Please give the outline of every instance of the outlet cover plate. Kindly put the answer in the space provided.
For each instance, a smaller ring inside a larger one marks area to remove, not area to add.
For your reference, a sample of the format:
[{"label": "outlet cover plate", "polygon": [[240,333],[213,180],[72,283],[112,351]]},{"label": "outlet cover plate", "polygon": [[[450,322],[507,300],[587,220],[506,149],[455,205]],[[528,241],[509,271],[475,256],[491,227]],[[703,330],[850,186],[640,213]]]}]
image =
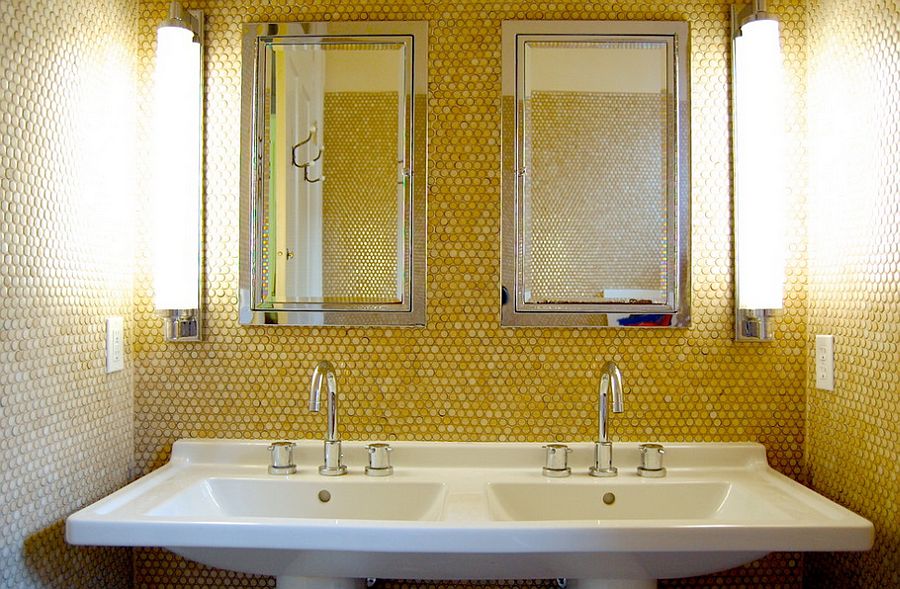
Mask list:
[{"label": "outlet cover plate", "polygon": [[106,323],[106,372],[111,373],[124,370],[124,321],[123,317],[108,317]]},{"label": "outlet cover plate", "polygon": [[815,355],[816,389],[834,391],[834,335],[816,335]]}]

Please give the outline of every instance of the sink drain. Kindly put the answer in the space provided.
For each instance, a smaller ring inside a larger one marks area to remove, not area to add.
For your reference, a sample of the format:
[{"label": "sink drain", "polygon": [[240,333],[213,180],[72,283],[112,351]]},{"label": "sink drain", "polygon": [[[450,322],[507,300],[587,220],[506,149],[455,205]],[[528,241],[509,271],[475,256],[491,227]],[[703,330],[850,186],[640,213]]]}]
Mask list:
[{"label": "sink drain", "polygon": [[318,498],[320,502],[325,503],[329,502],[331,499],[331,493],[326,490],[322,490],[318,492]]},{"label": "sink drain", "polygon": [[602,499],[603,503],[607,505],[611,505],[615,503],[616,498],[615,494],[611,492],[608,492],[603,495]]}]

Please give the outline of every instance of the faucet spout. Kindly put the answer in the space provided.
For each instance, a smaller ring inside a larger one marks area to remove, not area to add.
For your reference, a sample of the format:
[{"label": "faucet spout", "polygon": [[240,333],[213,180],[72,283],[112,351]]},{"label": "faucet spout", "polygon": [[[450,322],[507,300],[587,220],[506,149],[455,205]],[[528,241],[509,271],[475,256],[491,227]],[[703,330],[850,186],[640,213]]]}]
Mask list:
[{"label": "faucet spout", "polygon": [[339,441],[338,427],[337,394],[336,374],[333,365],[327,361],[321,361],[315,368],[312,376],[309,409],[313,412],[319,412],[321,403],[321,393],[323,381],[327,388],[327,424],[326,441]]},{"label": "faucet spout", "polygon": [[323,383],[327,390],[327,426],[324,444],[324,464],[319,467],[319,473],[326,476],[337,476],[346,474],[347,468],[342,462],[342,457],[340,437],[338,431],[338,406],[336,376],[334,368],[328,361],[321,361],[315,368],[311,380],[309,404],[310,411],[315,412],[320,411]]},{"label": "faucet spout", "polygon": [[599,387],[599,442],[609,442],[609,397],[612,396],[612,413],[620,413],[624,412],[624,395],[622,374],[615,362],[609,361],[603,366]]},{"label": "faucet spout", "polygon": [[617,468],[613,466],[612,455],[612,444],[609,438],[609,424],[610,396],[612,400],[612,413],[620,413],[624,412],[624,393],[622,373],[615,362],[609,361],[603,367],[599,384],[598,399],[599,426],[598,440],[595,444],[595,456],[594,463],[589,470],[590,475],[598,477],[612,477],[617,475]]}]

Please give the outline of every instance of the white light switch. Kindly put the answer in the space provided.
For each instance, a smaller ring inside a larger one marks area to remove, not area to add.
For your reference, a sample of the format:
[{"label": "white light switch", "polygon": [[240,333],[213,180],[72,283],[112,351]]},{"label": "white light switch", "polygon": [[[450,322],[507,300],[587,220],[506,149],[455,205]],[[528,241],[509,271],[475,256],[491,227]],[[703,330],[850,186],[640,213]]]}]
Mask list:
[{"label": "white light switch", "polygon": [[106,372],[111,373],[124,370],[124,321],[122,317],[108,317],[106,324]]},{"label": "white light switch", "polygon": [[816,335],[815,355],[816,385],[816,389],[834,391],[834,336],[830,335]]}]

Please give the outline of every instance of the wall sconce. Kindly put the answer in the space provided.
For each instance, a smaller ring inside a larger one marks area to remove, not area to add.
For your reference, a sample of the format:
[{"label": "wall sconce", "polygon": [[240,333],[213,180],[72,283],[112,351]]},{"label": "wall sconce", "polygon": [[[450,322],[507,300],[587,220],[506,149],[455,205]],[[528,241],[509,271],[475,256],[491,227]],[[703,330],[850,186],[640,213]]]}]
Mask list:
[{"label": "wall sconce", "polygon": [[784,84],[779,22],[766,10],[766,0],[755,0],[750,5],[732,6],[733,76],[733,136],[735,256],[735,341],[770,341],[774,339],[773,310],[782,308],[785,266],[785,205],[786,195],[784,161],[785,153]]},{"label": "wall sconce", "polygon": [[187,11],[177,2],[171,2],[167,19],[160,24],[157,33],[157,49],[153,91],[154,105],[152,132],[153,145],[152,196],[153,222],[152,228],[154,307],[165,320],[164,331],[166,341],[197,341],[201,339],[202,315],[202,297],[203,125],[203,14],[199,11]]}]

